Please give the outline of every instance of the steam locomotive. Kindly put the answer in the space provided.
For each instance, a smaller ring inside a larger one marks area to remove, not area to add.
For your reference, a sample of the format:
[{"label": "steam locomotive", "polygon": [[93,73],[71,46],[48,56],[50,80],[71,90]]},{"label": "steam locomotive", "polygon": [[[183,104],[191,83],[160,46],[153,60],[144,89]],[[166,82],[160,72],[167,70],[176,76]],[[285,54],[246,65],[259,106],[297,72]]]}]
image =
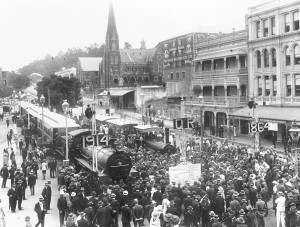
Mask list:
[{"label": "steam locomotive", "polygon": [[[109,139],[109,136],[101,134],[95,135],[91,135],[91,131],[87,129],[79,129],[73,131],[69,133],[69,160],[81,168],[87,169],[88,171],[92,171],[92,156],[93,148],[96,149],[97,155],[97,160],[99,173],[97,174],[102,176],[106,175],[113,180],[126,179],[130,172],[132,167],[132,162],[130,156],[121,150],[116,150],[114,147],[114,143],[115,139]],[[66,142],[65,137],[58,137],[55,142],[54,145],[56,152],[60,153],[65,158],[65,144]]]}]

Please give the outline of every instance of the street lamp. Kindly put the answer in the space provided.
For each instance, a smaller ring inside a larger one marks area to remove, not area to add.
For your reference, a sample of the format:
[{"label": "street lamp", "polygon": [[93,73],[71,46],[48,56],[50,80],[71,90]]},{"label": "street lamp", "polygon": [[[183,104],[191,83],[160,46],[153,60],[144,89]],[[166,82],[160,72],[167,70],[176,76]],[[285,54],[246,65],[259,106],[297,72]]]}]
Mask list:
[{"label": "street lamp", "polygon": [[27,96],[29,103],[27,110],[28,123],[27,128],[30,129],[30,117],[29,110],[31,103],[31,97],[30,93],[27,93]]},{"label": "street lamp", "polygon": [[142,121],[142,125],[144,125],[144,117],[143,110],[143,106],[144,102],[143,104],[144,94],[142,93],[140,94],[141,102],[141,109]]},{"label": "street lamp", "polygon": [[200,154],[203,149],[203,135],[204,131],[203,128],[204,130],[203,119],[203,98],[204,98],[201,94],[198,98],[200,101]]},{"label": "street lamp", "polygon": [[13,92],[13,100],[12,101],[14,109],[14,115],[15,113],[15,93],[16,93],[14,89]]},{"label": "street lamp", "polygon": [[43,94],[42,94],[40,98],[40,102],[42,105],[42,143],[44,143],[44,108],[45,98]]},{"label": "street lamp", "polygon": [[299,138],[299,135],[300,129],[297,124],[295,118],[292,124],[292,128],[289,130],[292,140],[292,147],[295,151],[295,173],[299,172],[298,171],[298,150],[299,148],[297,147]]},{"label": "street lamp", "polygon": [[63,100],[63,102],[62,107],[65,115],[66,131],[66,136],[65,134],[66,142],[66,161],[70,160],[68,158],[68,129],[67,120],[68,116],[69,104],[67,101],[68,100]]}]

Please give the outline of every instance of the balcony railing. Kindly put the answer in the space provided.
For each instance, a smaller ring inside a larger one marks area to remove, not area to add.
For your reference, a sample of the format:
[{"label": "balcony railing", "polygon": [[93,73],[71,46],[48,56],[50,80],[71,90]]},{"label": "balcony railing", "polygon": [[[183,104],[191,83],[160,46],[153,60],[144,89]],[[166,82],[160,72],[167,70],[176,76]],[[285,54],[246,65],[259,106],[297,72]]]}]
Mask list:
[{"label": "balcony railing", "polygon": [[[222,105],[227,106],[225,105],[233,106],[239,104],[244,104],[248,101],[246,96],[239,96],[241,97],[235,96],[227,96],[227,98],[224,96],[213,96],[215,97],[209,96],[205,96],[204,95],[202,104],[215,105]],[[200,100],[196,96],[185,102],[188,104],[199,104],[200,102]]]},{"label": "balcony railing", "polygon": [[199,76],[215,75],[219,75],[238,74],[247,74],[248,72],[248,71],[247,67],[241,67],[239,68],[233,68],[223,69],[207,70],[203,71],[197,70],[195,71],[195,75],[196,77]]}]

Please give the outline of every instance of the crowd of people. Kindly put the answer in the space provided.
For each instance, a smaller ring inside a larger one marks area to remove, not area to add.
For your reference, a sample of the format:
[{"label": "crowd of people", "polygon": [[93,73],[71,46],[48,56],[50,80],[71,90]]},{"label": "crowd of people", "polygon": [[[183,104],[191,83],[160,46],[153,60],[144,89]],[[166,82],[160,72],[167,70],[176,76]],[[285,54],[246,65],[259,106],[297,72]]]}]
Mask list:
[{"label": "crowd of people", "polygon": [[[273,147],[255,152],[252,148],[230,144],[225,140],[221,145],[211,140],[205,140],[203,150],[199,152],[199,139],[190,138],[185,143],[185,149],[177,148],[175,154],[164,154],[146,147],[131,147],[124,150],[130,155],[138,176],[130,174],[127,178],[108,182],[101,179],[93,173],[84,170],[73,164],[57,168],[57,163],[55,159],[47,157],[46,150],[38,147],[35,141],[25,137],[25,141],[20,140],[18,146],[23,161],[19,169],[14,161],[15,153],[11,146],[3,152],[4,162],[1,173],[3,179],[2,188],[6,187],[6,179],[11,178],[11,187],[8,191],[10,211],[16,213],[16,206],[21,211],[26,188],[30,187],[31,195],[35,194],[34,186],[38,175],[37,169],[41,169],[45,180],[45,172],[49,167],[52,178],[57,177],[58,189],[60,196],[55,203],[59,212],[60,225],[85,227],[102,226],[111,226],[116,227],[121,224],[126,227],[133,223],[135,227],[146,225],[153,227],[169,227],[183,225],[189,227],[193,226],[214,227],[220,226],[235,227],[262,227],[270,225],[265,221],[266,217],[275,213],[277,226],[289,227],[300,226],[300,206],[299,181],[298,174],[295,170],[291,156],[277,154]],[[201,174],[197,181],[191,182],[187,178],[184,184],[169,180],[169,167],[173,167],[183,163],[201,164]],[[45,185],[34,208],[38,218],[37,227],[40,223],[44,227],[45,216],[50,208],[52,191],[50,179]],[[120,140],[125,140],[121,135]],[[30,218],[25,222],[30,223]]]}]

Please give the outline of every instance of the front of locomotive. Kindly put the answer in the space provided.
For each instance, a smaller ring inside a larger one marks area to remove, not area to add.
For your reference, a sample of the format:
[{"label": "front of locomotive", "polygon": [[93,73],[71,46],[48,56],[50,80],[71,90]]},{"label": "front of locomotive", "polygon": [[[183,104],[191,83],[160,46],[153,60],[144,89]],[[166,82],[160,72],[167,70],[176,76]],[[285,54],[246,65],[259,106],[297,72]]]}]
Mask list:
[{"label": "front of locomotive", "polygon": [[111,154],[107,160],[106,167],[106,173],[111,177],[113,181],[115,180],[119,181],[121,179],[125,180],[128,176],[131,170],[132,166],[132,162],[130,156],[123,151],[116,151],[112,154]]}]

